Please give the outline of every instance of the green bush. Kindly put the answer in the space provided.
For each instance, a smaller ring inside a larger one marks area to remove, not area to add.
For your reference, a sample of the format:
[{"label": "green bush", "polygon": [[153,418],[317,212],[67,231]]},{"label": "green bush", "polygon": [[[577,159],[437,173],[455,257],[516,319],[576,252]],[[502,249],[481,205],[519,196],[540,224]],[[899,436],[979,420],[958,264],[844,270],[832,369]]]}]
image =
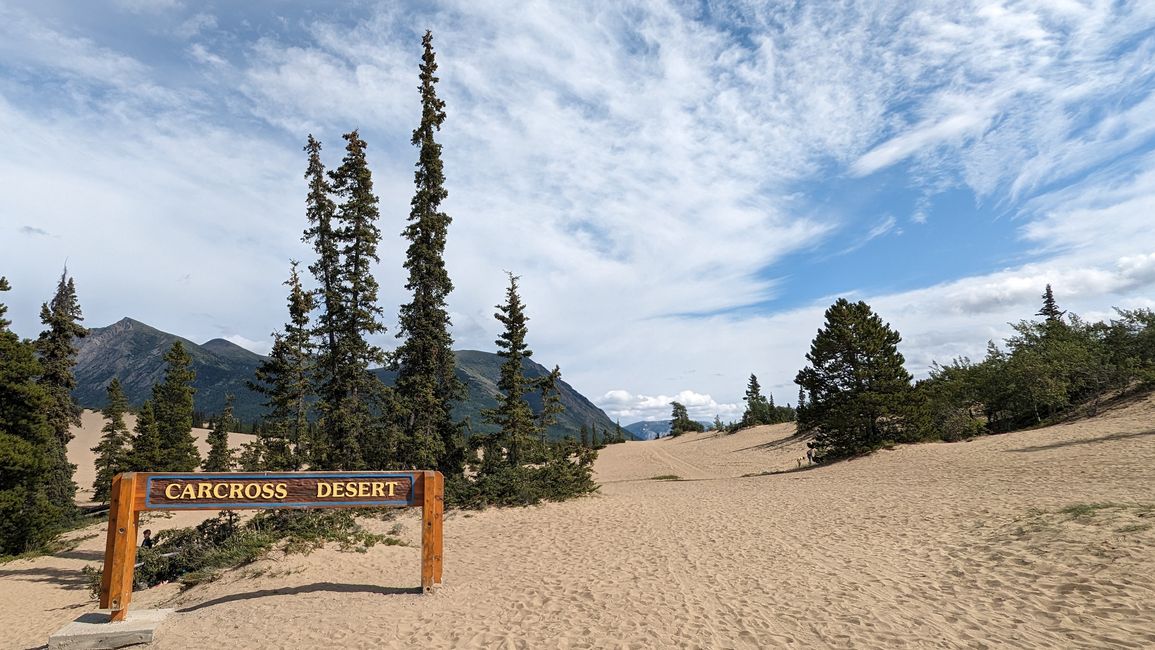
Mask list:
[{"label": "green bush", "polygon": [[[260,512],[244,524],[234,511],[225,511],[195,527],[163,531],[154,535],[155,545],[151,548],[139,548],[137,554],[137,566],[134,573],[134,589],[142,589],[165,582],[178,581],[186,587],[215,579],[221,571],[253,563],[277,547],[288,553],[307,553],[329,542],[338,542],[342,549],[363,552],[378,543],[402,544],[398,539],[365,531],[356,520],[354,512],[346,510],[276,510]],[[99,591],[100,571],[94,567],[85,570],[94,594]]]},{"label": "green bush", "polygon": [[583,446],[569,439],[538,448],[542,451],[541,463],[532,465],[511,465],[491,452],[489,462],[482,461],[473,477],[446,477],[446,507],[478,509],[490,506],[521,506],[538,504],[543,501],[561,501],[594,492],[599,488],[592,475],[592,465],[597,456],[597,451]]}]

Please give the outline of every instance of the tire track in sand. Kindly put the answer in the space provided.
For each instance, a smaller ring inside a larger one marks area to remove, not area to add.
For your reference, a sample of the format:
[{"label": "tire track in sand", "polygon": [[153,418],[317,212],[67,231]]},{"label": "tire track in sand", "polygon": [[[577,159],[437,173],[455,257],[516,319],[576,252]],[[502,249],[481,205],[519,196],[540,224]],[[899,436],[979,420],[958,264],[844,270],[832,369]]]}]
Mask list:
[{"label": "tire track in sand", "polygon": [[680,477],[686,479],[699,479],[718,478],[699,467],[677,457],[665,449],[659,446],[664,443],[658,442],[646,446],[649,453],[650,451],[650,457],[658,463],[663,463],[670,466],[674,469],[685,473],[685,475],[678,474]]}]

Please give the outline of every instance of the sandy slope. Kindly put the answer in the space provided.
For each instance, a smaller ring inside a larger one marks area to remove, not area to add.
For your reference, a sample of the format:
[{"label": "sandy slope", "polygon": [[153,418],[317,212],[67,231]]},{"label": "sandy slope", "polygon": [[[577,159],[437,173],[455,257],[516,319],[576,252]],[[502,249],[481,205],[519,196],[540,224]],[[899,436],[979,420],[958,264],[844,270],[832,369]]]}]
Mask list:
[{"label": "sandy slope", "polygon": [[[792,468],[805,447],[789,437],[789,426],[765,427],[715,439],[709,434],[613,446],[603,452],[596,468],[604,487],[596,497],[526,509],[447,514],[444,587],[432,597],[413,594],[419,574],[418,515],[412,510],[398,518],[412,547],[380,547],[361,555],[327,550],[260,563],[179,595],[170,585],[136,594],[135,607],[174,606],[179,612],[163,626],[156,647],[458,647],[561,648],[766,647],[1154,647],[1155,628],[1155,513],[1117,505],[1077,517],[1056,512],[1067,505],[1092,503],[1155,504],[1155,403],[1150,399],[1088,421],[962,443],[910,446],[832,467],[746,478],[741,475]],[[77,568],[100,559],[101,541],[93,538],[66,555],[0,565],[0,646],[21,648],[40,645],[54,629],[94,606],[77,583]],[[675,473],[682,481],[649,480]]]},{"label": "sandy slope", "polygon": [[[93,463],[94,455],[91,450],[100,442],[101,430],[105,423],[100,413],[96,411],[86,410],[82,413],[81,427],[73,429],[75,436],[68,446],[69,459],[78,467],[73,477],[79,488],[76,501],[83,504],[91,503],[95,476],[95,471]],[[203,458],[207,455],[208,447],[206,440],[209,430],[194,427],[193,432],[199,452]],[[230,446],[239,449],[242,444],[253,440],[253,435],[229,433]],[[126,414],[126,423],[130,431],[136,426],[136,417],[132,414]]]}]

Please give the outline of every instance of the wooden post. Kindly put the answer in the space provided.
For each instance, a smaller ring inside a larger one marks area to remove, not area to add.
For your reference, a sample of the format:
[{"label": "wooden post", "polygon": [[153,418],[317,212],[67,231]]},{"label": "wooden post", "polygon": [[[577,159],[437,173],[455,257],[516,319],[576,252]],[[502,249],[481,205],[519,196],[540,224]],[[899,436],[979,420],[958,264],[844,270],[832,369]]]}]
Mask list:
[{"label": "wooden post", "polygon": [[124,621],[131,600],[136,552],[137,524],[137,512],[135,508],[136,488],[137,479],[135,473],[125,473],[114,477],[111,488],[108,531],[100,594],[100,607],[111,610],[110,621]]},{"label": "wooden post", "polygon": [[435,568],[435,537],[440,528],[439,521],[435,521],[436,487],[436,473],[431,471],[424,471],[421,478],[423,483],[422,519],[422,555],[421,586],[424,593],[432,590],[434,584]]},{"label": "wooden post", "polygon": [[442,581],[444,500],[444,477],[442,473],[435,472],[435,500],[434,504],[435,524],[434,551],[434,570],[433,581],[435,585],[439,585]]}]

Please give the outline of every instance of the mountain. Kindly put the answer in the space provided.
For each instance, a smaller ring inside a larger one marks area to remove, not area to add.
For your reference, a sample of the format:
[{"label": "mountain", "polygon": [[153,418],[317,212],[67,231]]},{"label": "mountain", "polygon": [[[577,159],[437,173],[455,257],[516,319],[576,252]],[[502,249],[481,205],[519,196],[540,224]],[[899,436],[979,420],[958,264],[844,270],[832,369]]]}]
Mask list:
[{"label": "mountain", "polygon": [[[105,404],[107,386],[113,377],[119,378],[130,403],[136,407],[150,397],[152,386],[162,380],[164,369],[163,354],[179,339],[189,353],[196,376],[195,409],[210,416],[223,410],[226,394],[235,394],[234,416],[245,422],[256,421],[264,412],[264,397],[246,388],[263,357],[223,339],[214,339],[200,345],[128,318],[107,327],[91,329],[88,337],[78,340],[77,364],[74,370],[78,384],[73,394],[78,403],[88,408],[99,408]],[[488,432],[497,429],[483,421],[480,410],[496,406],[497,383],[502,359],[493,353],[471,350],[456,351],[457,375],[467,388],[467,396],[453,411],[458,420],[467,420],[472,433]],[[559,387],[564,412],[549,433],[551,439],[577,434],[583,424],[604,431],[613,430],[615,425],[606,414],[562,380]],[[549,374],[542,365],[526,360],[523,365],[526,376],[533,378]],[[396,374],[381,368],[372,372],[390,386]],[[529,400],[535,411],[541,409],[540,396],[532,395]]]},{"label": "mountain", "polygon": [[642,421],[633,423],[622,428],[630,432],[637,440],[650,440],[655,438],[659,435],[667,435],[671,427],[671,420],[663,420],[659,421]]},{"label": "mountain", "polygon": [[261,396],[248,389],[245,382],[253,377],[255,370],[262,360],[261,356],[222,339],[215,339],[202,345],[162,331],[130,318],[125,318],[107,327],[90,329],[89,335],[79,340],[77,361],[74,371],[77,381],[73,396],[81,406],[99,408],[105,404],[107,386],[113,377],[118,378],[131,405],[138,406],[151,396],[152,385],[162,381],[165,367],[163,356],[176,340],[180,340],[191,358],[191,366],[195,373],[195,410],[204,413],[218,413],[223,409],[226,393],[236,395],[235,416],[244,421],[254,421],[263,412]]}]

